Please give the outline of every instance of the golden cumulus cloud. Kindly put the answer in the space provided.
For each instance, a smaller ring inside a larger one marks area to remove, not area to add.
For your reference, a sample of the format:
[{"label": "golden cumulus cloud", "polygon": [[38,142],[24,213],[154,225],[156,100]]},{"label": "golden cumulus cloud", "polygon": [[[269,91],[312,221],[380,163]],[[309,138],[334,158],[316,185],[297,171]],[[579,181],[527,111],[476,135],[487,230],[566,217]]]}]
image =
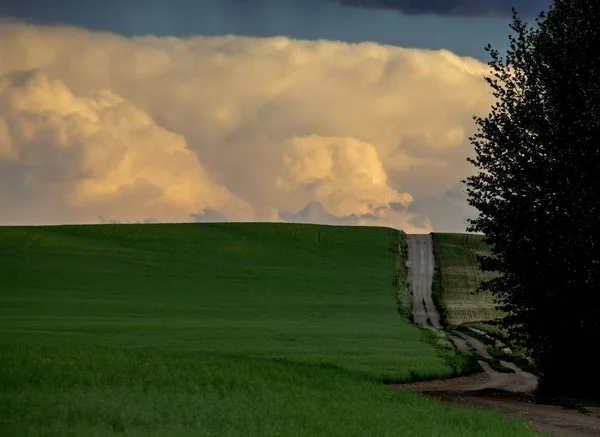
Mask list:
[{"label": "golden cumulus cloud", "polygon": [[41,193],[49,186],[60,184],[60,192],[55,200],[84,221],[95,221],[99,215],[122,216],[128,220],[141,221],[149,217],[159,217],[163,220],[176,221],[188,216],[190,212],[213,208],[240,219],[253,212],[251,206],[234,195],[210,177],[195,153],[188,148],[184,138],[159,126],[147,115],[122,98],[104,89],[85,96],[75,96],[58,79],[51,80],[41,71],[8,74],[0,83],[0,96],[6,109],[0,114],[0,126],[10,126],[5,144],[18,144],[17,148],[8,149],[7,157],[21,165],[29,188]]},{"label": "golden cumulus cloud", "polygon": [[373,145],[351,138],[336,138],[312,136],[289,139],[284,155],[282,175],[278,180],[278,185],[289,199],[300,199],[303,204],[313,201],[319,202],[327,211],[336,216],[363,215],[375,215],[380,210],[386,211],[393,202],[407,206],[413,198],[407,193],[399,193],[388,185],[387,175],[376,149]]},{"label": "golden cumulus cloud", "polygon": [[474,59],[458,57],[447,51],[429,51],[372,44],[351,44],[329,41],[299,41],[286,38],[196,37],[188,39],[145,37],[131,38],[67,27],[50,27],[0,21],[0,184],[0,200],[8,212],[0,214],[0,223],[95,222],[99,216],[128,221],[184,221],[221,216],[231,220],[282,220],[310,210],[315,221],[386,225],[422,232],[445,226],[439,205],[432,209],[437,215],[429,217],[426,210],[411,214],[411,205],[421,199],[440,199],[467,174],[466,156],[472,152],[467,138],[473,131],[472,115],[487,111],[492,101],[483,78],[488,66]]}]

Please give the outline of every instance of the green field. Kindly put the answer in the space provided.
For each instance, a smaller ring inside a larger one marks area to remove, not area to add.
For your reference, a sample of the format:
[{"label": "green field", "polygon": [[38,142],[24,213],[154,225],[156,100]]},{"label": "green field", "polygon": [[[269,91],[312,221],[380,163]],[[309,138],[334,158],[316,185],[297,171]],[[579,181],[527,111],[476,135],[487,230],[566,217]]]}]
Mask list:
[{"label": "green field", "polygon": [[442,290],[442,299],[447,311],[447,323],[454,325],[471,322],[489,321],[500,315],[494,307],[491,293],[471,294],[477,288],[482,280],[486,280],[493,277],[492,273],[480,271],[476,255],[490,255],[490,248],[484,243],[482,235],[468,234],[432,233],[436,266],[439,270],[439,278]]},{"label": "green field", "polygon": [[398,245],[403,235],[391,229],[272,224],[201,224],[147,225],[0,227],[0,436],[312,436],[418,435],[439,436],[515,436],[531,434],[520,421],[493,413],[443,406],[414,394],[386,389],[380,382],[449,376],[458,371],[463,359],[428,342],[426,334],[398,314],[397,285]]}]

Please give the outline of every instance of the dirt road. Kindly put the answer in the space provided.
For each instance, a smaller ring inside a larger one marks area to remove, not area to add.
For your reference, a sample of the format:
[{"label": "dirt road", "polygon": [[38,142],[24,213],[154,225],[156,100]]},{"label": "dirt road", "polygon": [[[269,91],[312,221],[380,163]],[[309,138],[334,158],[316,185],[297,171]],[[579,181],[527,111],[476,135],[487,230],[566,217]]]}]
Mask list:
[{"label": "dirt road", "polygon": [[[482,408],[494,409],[531,421],[533,430],[554,436],[577,437],[600,436],[600,408],[590,407],[586,413],[550,405],[536,404],[530,392],[537,384],[537,378],[532,374],[523,371],[512,363],[501,361],[504,366],[512,368],[516,373],[502,373],[495,371],[486,361],[479,361],[485,373],[444,380],[426,381],[409,384],[391,385],[387,387],[419,392],[444,402],[462,405],[468,404]],[[431,235],[407,235],[408,255],[408,280],[413,296],[413,314],[415,323],[441,329],[440,318],[431,296],[434,267],[434,261]],[[459,350],[470,354],[472,346],[481,357],[490,357],[485,344],[472,336],[455,331],[447,334]]]},{"label": "dirt road", "polygon": [[[429,325],[437,329],[442,329],[439,314],[432,298],[432,288],[434,269],[433,243],[431,234],[424,234],[420,235],[413,234],[407,235],[408,257],[408,282],[412,292],[413,300],[413,315],[415,324]],[[463,390],[500,389],[522,393],[529,392],[537,386],[537,378],[533,375],[523,371],[513,364],[503,361],[502,364],[513,369],[516,373],[503,373],[495,371],[486,361],[479,361],[487,377],[485,381],[479,381],[474,384],[470,381],[463,386],[452,387]],[[470,346],[474,347],[477,354],[486,358],[491,358],[484,343],[471,336],[456,331],[448,336],[461,352],[470,353]]]},{"label": "dirt road", "polygon": [[437,329],[441,329],[440,316],[434,303],[432,297],[432,286],[434,270],[434,262],[432,238],[430,234],[413,234],[407,235],[408,255],[408,283],[412,290],[413,302],[413,315],[415,324],[430,325]]},{"label": "dirt road", "polygon": [[[528,393],[535,389],[537,385],[537,377],[531,373],[525,372],[518,367],[513,363],[502,361],[499,362],[504,366],[513,369],[515,373],[504,373],[498,372],[491,368],[487,362],[483,361],[478,362],[484,368],[484,372],[488,375],[489,380],[474,386],[471,385],[459,388],[462,389],[476,390],[489,389],[501,389],[516,393]],[[464,333],[455,331],[450,337],[460,351],[466,353],[470,352],[468,344],[472,345],[480,356],[487,358],[492,358],[488,352],[485,344],[477,339]]]},{"label": "dirt road", "polygon": [[531,426],[534,431],[550,436],[561,437],[595,437],[600,436],[600,407],[588,407],[588,412],[584,413],[574,410],[569,410],[559,406],[535,403],[533,396],[528,394],[514,394],[509,392],[489,390],[471,391],[449,390],[451,391],[423,391],[422,393],[436,400],[457,405],[468,405],[480,408],[498,411],[521,418],[527,423],[531,422]]}]

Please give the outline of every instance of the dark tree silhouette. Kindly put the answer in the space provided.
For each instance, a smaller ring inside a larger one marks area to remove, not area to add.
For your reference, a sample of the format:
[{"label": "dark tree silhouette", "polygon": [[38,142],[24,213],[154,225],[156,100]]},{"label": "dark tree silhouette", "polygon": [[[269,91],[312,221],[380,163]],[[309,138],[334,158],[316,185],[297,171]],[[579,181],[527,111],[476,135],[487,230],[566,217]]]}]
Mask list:
[{"label": "dark tree silhouette", "polygon": [[482,232],[492,248],[492,257],[480,257],[481,269],[499,272],[498,277],[482,284],[479,290],[489,290],[507,315],[499,322],[508,328],[514,340],[531,351],[540,372],[539,393],[550,395],[598,395],[600,391],[600,367],[595,356],[600,343],[600,4],[598,0],[555,0],[553,5],[536,19],[537,26],[530,26],[521,20],[513,9],[509,50],[504,57],[489,45],[491,75],[487,79],[497,100],[487,118],[474,117],[478,130],[471,139],[475,149],[475,158],[468,160],[476,167],[476,174],[466,179],[468,202],[479,211],[478,217],[469,221],[469,231]]}]

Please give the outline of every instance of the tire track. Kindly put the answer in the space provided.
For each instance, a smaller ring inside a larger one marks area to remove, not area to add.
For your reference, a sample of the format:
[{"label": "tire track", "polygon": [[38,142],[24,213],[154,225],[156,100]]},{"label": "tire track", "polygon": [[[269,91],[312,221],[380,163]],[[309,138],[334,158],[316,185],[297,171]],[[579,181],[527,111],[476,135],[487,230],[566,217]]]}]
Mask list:
[{"label": "tire track", "polygon": [[424,325],[430,325],[437,329],[441,329],[440,316],[432,298],[432,286],[434,270],[434,265],[432,239],[431,234],[412,234],[407,236],[408,254],[408,282],[412,292],[413,310],[414,323]]},{"label": "tire track", "polygon": [[[489,377],[489,381],[474,387],[469,387],[470,390],[493,389],[500,389],[516,393],[527,393],[532,391],[537,385],[537,377],[531,373],[525,372],[513,363],[502,361],[499,362],[504,366],[512,369],[516,373],[504,373],[496,371],[485,361],[479,360],[479,363]],[[487,349],[486,345],[478,339],[463,333],[454,331],[451,337],[460,352],[470,353],[468,344],[472,345],[475,349],[477,354],[485,358],[492,358]]]},{"label": "tire track", "polygon": [[[437,329],[442,329],[439,313],[432,300],[432,288],[434,269],[434,261],[432,239],[431,234],[417,235],[407,235],[408,255],[408,282],[412,292],[413,300],[413,315],[415,324],[429,325]],[[488,377],[487,381],[474,384],[466,384],[461,390],[501,389],[513,392],[524,393],[532,391],[537,386],[537,376],[523,371],[512,363],[501,360],[501,364],[514,370],[516,373],[504,373],[494,370],[487,362],[480,360],[479,363]],[[485,358],[492,358],[488,352],[485,344],[477,339],[461,332],[454,331],[449,337],[460,352],[471,353],[469,344],[475,349],[477,354]]]}]

